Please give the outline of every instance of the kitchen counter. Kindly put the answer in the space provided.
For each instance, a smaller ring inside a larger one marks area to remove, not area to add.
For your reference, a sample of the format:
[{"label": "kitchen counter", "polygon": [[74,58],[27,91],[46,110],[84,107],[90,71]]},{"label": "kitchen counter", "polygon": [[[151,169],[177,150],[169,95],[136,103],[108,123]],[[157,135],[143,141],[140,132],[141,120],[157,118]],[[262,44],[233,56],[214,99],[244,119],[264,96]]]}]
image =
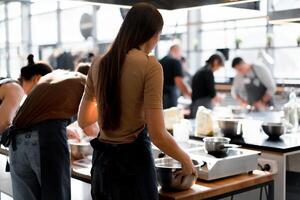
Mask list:
[{"label": "kitchen counter", "polygon": [[[266,186],[269,186],[269,199],[273,199],[273,177],[271,173],[256,170],[251,174],[243,174],[227,178],[209,182],[207,181],[198,180],[194,186],[190,189],[185,191],[175,192],[164,191],[161,189],[159,189],[160,200],[189,200],[212,199],[217,199],[225,197],[230,196],[243,192]],[[90,182],[90,169],[76,166],[73,166],[72,177],[86,182]]]},{"label": "kitchen counter", "polygon": [[[241,137],[231,138],[231,143],[242,145],[244,147],[253,149],[258,150],[268,150],[282,153],[291,152],[295,151],[300,150],[300,132],[292,133],[287,133],[283,135],[277,140],[270,140],[266,134],[260,129],[262,122],[279,122],[284,113],[280,112],[254,112],[246,115],[246,118],[243,122],[243,136]],[[201,140],[203,138],[199,137],[191,136],[191,139]]]}]

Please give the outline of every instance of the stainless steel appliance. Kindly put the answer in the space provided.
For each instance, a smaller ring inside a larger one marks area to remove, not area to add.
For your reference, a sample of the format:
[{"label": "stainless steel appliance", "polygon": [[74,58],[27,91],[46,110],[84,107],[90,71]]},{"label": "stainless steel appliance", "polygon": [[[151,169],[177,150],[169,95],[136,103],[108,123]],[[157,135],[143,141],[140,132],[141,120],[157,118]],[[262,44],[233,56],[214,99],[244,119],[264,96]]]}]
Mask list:
[{"label": "stainless steel appliance", "polygon": [[258,159],[260,152],[256,151],[237,148],[233,148],[228,150],[227,154],[220,157],[213,156],[206,153],[205,149],[203,147],[196,149],[190,149],[189,152],[190,155],[193,160],[202,161],[206,163],[198,172],[198,178],[206,180],[213,180],[231,176],[240,174],[245,173],[251,172],[256,169],[257,169]]}]

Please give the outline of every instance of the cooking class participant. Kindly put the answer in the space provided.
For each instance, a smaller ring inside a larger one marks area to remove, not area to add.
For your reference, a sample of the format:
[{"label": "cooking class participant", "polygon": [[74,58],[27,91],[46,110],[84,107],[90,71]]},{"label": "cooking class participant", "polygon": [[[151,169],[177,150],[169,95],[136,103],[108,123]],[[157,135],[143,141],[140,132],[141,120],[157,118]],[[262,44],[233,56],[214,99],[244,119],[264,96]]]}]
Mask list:
[{"label": "cooking class participant", "polygon": [[[71,72],[60,70],[56,70],[41,77],[35,86],[34,84],[26,99],[18,111],[13,121],[13,125],[10,131],[12,134],[12,140],[9,151],[10,155],[11,173],[13,189],[13,196],[15,200],[27,199],[36,200],[40,199],[45,200],[51,200],[56,199],[67,200],[71,199],[70,192],[70,162],[67,141],[66,127],[70,118],[76,114],[84,89],[86,77],[78,72]],[[37,67],[33,60],[33,56],[28,56],[28,65],[21,70],[21,79],[26,78],[23,76],[24,71],[28,72],[28,76],[36,71],[35,67]]]},{"label": "cooking class participant", "polygon": [[232,92],[232,96],[244,106],[250,105],[259,110],[264,109],[270,106],[274,105],[272,98],[276,91],[276,84],[274,79],[270,71],[267,67],[254,64],[249,64],[244,61],[241,57],[235,57],[232,62],[232,67],[236,70],[237,74],[234,80],[231,92]]},{"label": "cooking class participant", "polygon": [[218,70],[222,67],[224,66],[224,57],[222,53],[217,52],[209,57],[209,58],[206,62],[205,66],[198,70],[194,76],[193,75],[192,84],[192,95],[191,114],[191,118],[195,118],[197,110],[199,106],[203,106],[207,108],[212,109],[214,104],[216,103],[220,103],[223,99],[219,96],[218,96],[216,91],[215,86],[214,72]]},{"label": "cooking class participant", "polygon": [[155,7],[146,3],[137,3],[129,11],[110,50],[101,58],[96,58],[89,72],[85,92],[80,105],[78,120],[79,125],[83,128],[95,123],[99,123],[100,131],[98,138],[91,141],[94,150],[91,174],[92,194],[93,199],[110,200],[157,200],[158,196],[155,167],[151,151],[151,141],[165,153],[182,163],[182,175],[197,174],[189,156],[178,146],[172,137],[166,130],[164,125],[162,100],[163,80],[163,72],[161,66],[155,57],[148,55],[158,42],[163,25],[163,20],[161,15]]},{"label": "cooking class participant", "polygon": [[191,93],[190,88],[186,85],[184,81],[183,68],[181,63],[182,53],[181,47],[178,45],[172,45],[170,48],[169,54],[160,60],[160,62],[163,68],[164,79],[163,96],[163,105],[164,109],[177,106],[177,100],[179,96],[178,88],[184,95],[191,97]]},{"label": "cooking class participant", "polygon": [[37,86],[37,84],[41,77],[51,72],[52,72],[52,67],[48,64],[44,62],[41,61],[34,63],[34,56],[31,54],[29,54],[27,59],[28,61],[28,65],[24,67],[21,68],[21,72],[19,80],[20,81],[24,91],[25,92],[27,96],[36,84]]},{"label": "cooking class participant", "polygon": [[10,126],[17,110],[19,107],[22,99],[24,95],[24,92],[22,88],[17,81],[14,80],[10,78],[0,78],[0,139],[1,137],[1,133]]}]

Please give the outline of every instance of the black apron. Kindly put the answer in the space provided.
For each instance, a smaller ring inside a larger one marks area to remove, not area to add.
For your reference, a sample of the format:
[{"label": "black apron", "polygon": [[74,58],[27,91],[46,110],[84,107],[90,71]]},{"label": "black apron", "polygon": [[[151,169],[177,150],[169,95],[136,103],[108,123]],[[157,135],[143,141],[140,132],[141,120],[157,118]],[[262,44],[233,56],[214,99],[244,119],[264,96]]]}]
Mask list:
[{"label": "black apron", "polygon": [[173,107],[176,107],[177,105],[178,94],[177,93],[177,87],[175,86],[164,86],[163,95],[163,108],[165,109]]},{"label": "black apron", "polygon": [[158,200],[158,194],[156,178],[156,171],[154,165],[154,161],[152,157],[151,144],[150,140],[147,134],[147,129],[145,128],[139,135],[135,141],[129,144],[113,144],[101,142],[96,138],[91,141],[91,144],[94,150],[93,157],[93,164],[91,172],[91,192],[93,200]]},{"label": "black apron", "polygon": [[[256,102],[262,99],[262,98],[265,94],[267,90],[267,89],[263,84],[257,75],[254,68],[252,68],[253,70],[254,77],[250,78],[249,77],[245,77],[245,88],[247,96],[247,100],[250,105],[252,105]],[[267,103],[268,106],[273,106],[273,99],[270,99]]]}]

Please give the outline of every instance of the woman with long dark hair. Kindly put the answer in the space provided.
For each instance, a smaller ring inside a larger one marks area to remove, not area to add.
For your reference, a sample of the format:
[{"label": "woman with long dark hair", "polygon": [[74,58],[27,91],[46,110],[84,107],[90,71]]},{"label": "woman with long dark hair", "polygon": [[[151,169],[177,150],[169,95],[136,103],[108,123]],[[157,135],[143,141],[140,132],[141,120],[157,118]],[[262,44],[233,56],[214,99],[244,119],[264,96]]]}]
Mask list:
[{"label": "woman with long dark hair", "polygon": [[151,152],[151,141],[164,152],[182,163],[182,171],[184,175],[196,173],[191,160],[187,154],[179,147],[165,128],[163,119],[162,104],[163,74],[162,68],[156,58],[148,55],[158,42],[163,25],[163,18],[155,7],[145,3],[140,3],[133,6],[129,11],[110,50],[101,58],[95,59],[88,76],[85,92],[80,105],[78,120],[79,124],[83,129],[97,122],[100,129],[98,138],[90,141],[94,149],[93,160],[93,166],[91,171],[92,181],[92,199],[111,200],[154,200],[158,199],[155,168]]}]

